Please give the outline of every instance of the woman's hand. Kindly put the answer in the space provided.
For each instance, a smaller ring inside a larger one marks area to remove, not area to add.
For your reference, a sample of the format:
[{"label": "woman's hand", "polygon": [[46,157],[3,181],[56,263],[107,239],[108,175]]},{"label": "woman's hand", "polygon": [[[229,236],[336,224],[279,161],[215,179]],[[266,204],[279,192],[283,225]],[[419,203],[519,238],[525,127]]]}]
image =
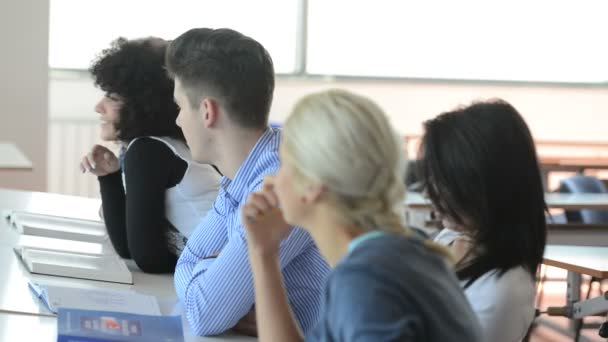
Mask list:
[{"label": "woman's hand", "polygon": [[250,252],[259,253],[265,255],[274,255],[278,252],[281,241],[289,234],[291,227],[284,219],[281,211],[278,207],[279,203],[274,188],[274,177],[266,177],[264,184],[261,190],[251,195],[242,209],[242,221],[248,233],[248,241]]},{"label": "woman's hand", "polygon": [[104,176],[116,172],[120,169],[119,161],[115,154],[106,147],[99,145],[95,145],[88,154],[84,156],[80,164],[81,172],[85,173],[87,171],[97,176]]}]

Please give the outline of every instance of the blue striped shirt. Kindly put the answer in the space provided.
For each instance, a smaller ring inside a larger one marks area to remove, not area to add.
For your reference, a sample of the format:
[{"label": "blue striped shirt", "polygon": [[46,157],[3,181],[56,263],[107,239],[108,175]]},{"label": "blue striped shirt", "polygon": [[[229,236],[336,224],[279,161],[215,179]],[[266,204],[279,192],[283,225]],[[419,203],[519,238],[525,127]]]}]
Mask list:
[{"label": "blue striped shirt", "polygon": [[[194,332],[199,335],[217,335],[229,330],[254,307],[254,290],[253,277],[248,258],[246,233],[241,222],[240,210],[247,200],[250,194],[260,189],[266,175],[276,174],[280,166],[278,150],[281,138],[281,130],[269,128],[264,133],[241,166],[233,180],[224,177],[221,182],[221,188],[212,208],[193,233],[178,261],[175,273],[175,285],[177,294],[184,307],[187,318]],[[308,234],[303,230],[295,228],[281,245],[279,257],[289,301],[302,329],[305,333],[316,324],[320,310],[320,302],[324,283],[329,268]]]}]

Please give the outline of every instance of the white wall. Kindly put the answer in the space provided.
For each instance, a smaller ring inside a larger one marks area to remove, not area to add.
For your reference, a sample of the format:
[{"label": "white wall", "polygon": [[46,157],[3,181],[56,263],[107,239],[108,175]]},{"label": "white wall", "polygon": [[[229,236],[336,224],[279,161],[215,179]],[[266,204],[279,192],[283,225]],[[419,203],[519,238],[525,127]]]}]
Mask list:
[{"label": "white wall", "polygon": [[[372,97],[385,109],[397,129],[404,134],[421,133],[421,122],[460,104],[466,104],[476,99],[500,97],[512,103],[524,116],[537,140],[608,141],[608,88],[554,85],[512,85],[456,83],[408,82],[371,82],[367,81],[353,82],[340,82],[278,79],[271,114],[271,120],[278,121],[284,120],[297,99],[308,93],[332,87],[342,87]],[[93,87],[89,77],[62,78],[51,79],[50,86],[50,118],[95,118],[93,107],[102,93]]]},{"label": "white wall", "polygon": [[0,55],[0,141],[13,141],[33,163],[34,171],[18,171],[0,170],[0,187],[46,191],[47,154],[46,152],[47,140],[48,96],[48,39],[49,7],[48,0],[1,0],[0,5],[0,40],[2,47]]},{"label": "white wall", "polygon": [[[607,141],[608,117],[608,88],[525,85],[468,84],[419,82],[340,82],[278,79],[271,116],[272,121],[283,121],[298,98],[307,93],[331,87],[343,87],[372,97],[384,107],[398,130],[404,134],[421,133],[421,123],[441,112],[476,99],[501,97],[509,101],[521,111],[531,127],[536,140]],[[78,173],[79,160],[93,144],[99,142],[97,116],[92,109],[103,92],[93,87],[91,79],[85,74],[66,74],[51,78],[50,85],[50,113],[51,121],[49,141],[49,156],[48,191],[98,197],[98,184],[94,176]],[[555,186],[560,179],[551,179],[550,183]]]}]

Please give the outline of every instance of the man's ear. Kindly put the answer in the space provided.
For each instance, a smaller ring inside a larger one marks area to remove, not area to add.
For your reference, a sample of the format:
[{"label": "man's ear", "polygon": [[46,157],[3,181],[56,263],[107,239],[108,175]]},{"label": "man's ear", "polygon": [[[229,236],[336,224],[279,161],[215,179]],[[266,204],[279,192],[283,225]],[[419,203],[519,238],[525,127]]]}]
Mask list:
[{"label": "man's ear", "polygon": [[201,102],[200,109],[201,107],[201,115],[203,115],[203,121],[206,128],[214,127],[217,123],[219,118],[220,107],[216,100],[209,98],[204,98]]}]

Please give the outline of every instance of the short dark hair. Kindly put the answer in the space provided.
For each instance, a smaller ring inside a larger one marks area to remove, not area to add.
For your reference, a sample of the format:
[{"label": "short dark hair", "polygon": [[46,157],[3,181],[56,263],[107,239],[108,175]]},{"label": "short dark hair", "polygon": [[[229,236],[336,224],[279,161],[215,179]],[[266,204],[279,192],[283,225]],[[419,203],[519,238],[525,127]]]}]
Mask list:
[{"label": "short dark hair", "polygon": [[194,28],[184,33],[170,43],[166,56],[166,64],[171,75],[178,78],[183,85],[190,104],[194,108],[198,108],[200,104],[202,93],[206,91],[211,93],[227,110],[231,120],[240,126],[246,128],[262,128],[267,126],[269,113],[275,84],[273,62],[267,50],[257,41],[231,29]]},{"label": "short dark hair", "polygon": [[150,38],[135,40],[128,40],[124,38],[118,38],[94,60],[90,68],[96,86],[103,90],[108,95],[118,95],[122,101],[119,120],[115,125],[117,132],[117,139],[121,141],[129,141],[140,136],[167,136],[184,140],[182,131],[175,122],[179,112],[173,98],[174,81],[167,75],[164,61],[164,57],[168,43],[160,38]]},{"label": "short dark hair", "polygon": [[485,102],[480,102],[442,114],[424,124],[425,132],[420,148],[421,162],[420,169],[428,196],[439,213],[459,224],[465,224],[476,248],[472,260],[456,266],[458,278],[467,280],[466,287],[488,271],[498,270],[499,276],[516,266],[522,266],[533,276],[542,260],[546,241],[546,207],[540,169],[533,139],[525,121],[513,106],[502,100],[492,100]]}]

